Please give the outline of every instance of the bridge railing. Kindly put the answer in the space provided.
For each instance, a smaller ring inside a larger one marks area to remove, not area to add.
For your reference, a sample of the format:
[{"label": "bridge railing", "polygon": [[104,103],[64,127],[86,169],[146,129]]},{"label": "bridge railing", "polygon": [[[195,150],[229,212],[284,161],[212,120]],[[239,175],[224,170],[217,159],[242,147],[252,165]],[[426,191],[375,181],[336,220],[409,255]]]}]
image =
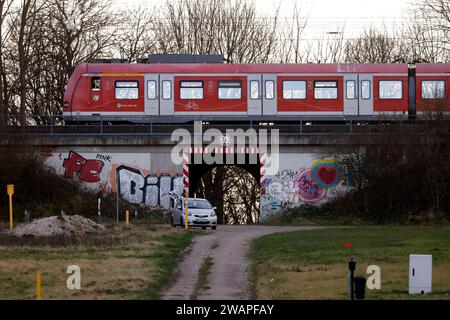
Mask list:
[{"label": "bridge railing", "polygon": [[[407,132],[416,132],[428,118],[418,117],[413,121],[409,120],[403,116],[397,117],[374,117],[362,119],[355,117],[330,117],[316,116],[314,117],[291,117],[287,118],[275,117],[271,120],[237,120],[226,122],[203,121],[202,128],[203,132],[214,127],[224,133],[228,130],[237,129],[247,130],[252,129],[258,130],[265,129],[269,130],[278,129],[280,135],[286,136],[311,135],[341,135],[364,134],[373,134],[400,127]],[[196,130],[193,123],[162,123],[150,121],[143,117],[141,123],[131,124],[115,124],[100,116],[94,121],[87,123],[65,122],[61,116],[36,115],[31,116],[15,115],[8,115],[8,125],[0,124],[0,135],[57,135],[61,136],[68,135],[81,135],[97,136],[109,135],[152,136],[169,136],[177,129],[184,129],[192,133]],[[450,117],[445,116],[446,121],[450,121]],[[139,118],[133,120],[138,122]]]}]

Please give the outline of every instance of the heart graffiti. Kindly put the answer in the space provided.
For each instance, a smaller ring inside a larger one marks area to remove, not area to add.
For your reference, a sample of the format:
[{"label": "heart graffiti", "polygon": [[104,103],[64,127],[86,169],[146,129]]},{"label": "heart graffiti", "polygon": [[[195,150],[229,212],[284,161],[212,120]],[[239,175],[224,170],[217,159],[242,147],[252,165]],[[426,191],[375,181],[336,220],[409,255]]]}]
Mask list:
[{"label": "heart graffiti", "polygon": [[314,163],[312,167],[313,175],[314,179],[319,186],[325,189],[331,188],[337,185],[342,180],[341,169],[339,165],[336,161],[330,160],[319,160]]}]

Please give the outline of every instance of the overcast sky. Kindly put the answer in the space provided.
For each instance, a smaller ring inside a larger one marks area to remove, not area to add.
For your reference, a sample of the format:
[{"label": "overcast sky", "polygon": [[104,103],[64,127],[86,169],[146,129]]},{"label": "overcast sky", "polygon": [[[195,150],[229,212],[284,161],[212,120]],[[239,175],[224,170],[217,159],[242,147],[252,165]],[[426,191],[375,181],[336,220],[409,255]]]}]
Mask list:
[{"label": "overcast sky", "polygon": [[[338,30],[344,26],[347,36],[351,36],[363,29],[371,26],[376,27],[385,25],[390,29],[395,28],[395,25],[400,24],[405,17],[408,7],[408,0],[301,0],[255,0],[256,7],[266,15],[271,15],[278,4],[281,3],[280,16],[290,16],[292,7],[296,4],[300,7],[304,16],[308,18],[309,26],[305,33],[309,36],[313,38],[320,34]],[[164,0],[127,0],[128,6],[136,6],[141,5],[151,7],[163,3]],[[123,6],[124,0],[113,0],[115,6]]]}]

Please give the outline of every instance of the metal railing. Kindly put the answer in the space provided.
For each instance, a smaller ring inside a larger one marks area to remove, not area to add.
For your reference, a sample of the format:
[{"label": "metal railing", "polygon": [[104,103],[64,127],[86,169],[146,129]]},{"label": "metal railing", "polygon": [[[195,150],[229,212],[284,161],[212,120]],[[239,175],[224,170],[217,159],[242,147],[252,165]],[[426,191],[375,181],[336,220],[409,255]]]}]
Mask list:
[{"label": "metal railing", "polygon": [[[263,129],[278,129],[281,136],[337,135],[368,134],[380,133],[393,128],[402,128],[407,132],[415,132],[423,126],[427,118],[416,118],[415,121],[408,120],[405,116],[384,118],[376,117],[362,119],[354,118],[316,116],[314,117],[293,117],[287,118],[273,117],[271,121],[267,119],[259,120],[254,119],[224,122],[202,121],[202,132],[214,127],[225,134],[227,129],[240,129],[244,130],[253,129],[257,131]],[[57,136],[112,136],[116,135],[141,136],[170,136],[175,129],[184,129],[193,134],[195,128],[194,123],[163,123],[150,121],[143,117],[141,123],[138,116],[133,118],[134,124],[115,124],[101,116],[97,116],[95,121],[91,120],[87,123],[78,123],[74,122],[67,124],[61,116],[33,115],[35,116],[8,115],[8,125],[0,125],[0,135]],[[445,117],[446,121],[450,121],[450,117]]]}]

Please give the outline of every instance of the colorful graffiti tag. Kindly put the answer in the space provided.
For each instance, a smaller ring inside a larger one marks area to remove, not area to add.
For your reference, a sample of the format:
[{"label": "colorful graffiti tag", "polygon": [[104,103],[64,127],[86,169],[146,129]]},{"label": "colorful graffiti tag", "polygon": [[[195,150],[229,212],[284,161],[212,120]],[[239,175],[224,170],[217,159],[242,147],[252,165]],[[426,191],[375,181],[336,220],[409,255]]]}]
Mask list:
[{"label": "colorful graffiti tag", "polygon": [[344,176],[341,172],[341,165],[337,161],[333,160],[319,160],[313,163],[312,169],[313,177],[316,183],[322,188],[326,190],[334,187],[344,180]]},{"label": "colorful graffiti tag", "polygon": [[142,203],[152,207],[159,206],[163,208],[170,208],[172,205],[169,193],[172,191],[178,195],[181,195],[183,191],[183,177],[180,175],[173,177],[167,174],[155,175],[157,174],[149,174],[144,176],[139,169],[123,165],[119,165],[116,170],[118,189],[123,198],[132,203],[138,204]]},{"label": "colorful graffiti tag", "polygon": [[299,173],[295,179],[295,186],[299,196],[300,200],[305,203],[312,204],[320,202],[326,195],[327,193],[326,189],[322,188],[321,186],[314,177],[314,170],[308,169],[302,169]]},{"label": "colorful graffiti tag", "polygon": [[342,190],[346,189],[345,183],[342,182],[345,180],[345,175],[339,162],[332,159],[321,159],[316,161],[309,167],[300,167],[298,171],[287,169],[281,171],[275,176],[267,177],[264,184],[261,199],[261,209],[263,215],[267,213],[274,212],[287,208],[299,206],[303,204],[307,204],[318,205],[335,196]]},{"label": "colorful graffiti tag", "polygon": [[[177,166],[172,164],[167,154],[157,152],[153,153],[131,150],[115,152],[113,148],[89,148],[84,151],[79,150],[75,151],[68,148],[48,148],[41,150],[41,154],[47,158],[47,164],[52,167],[60,174],[69,178],[82,180],[91,190],[106,192],[119,192],[123,198],[132,203],[156,207],[168,208],[172,207],[171,192],[182,196],[183,188],[182,166]],[[282,158],[284,167],[275,175],[267,175],[261,187],[261,195],[260,200],[261,216],[262,220],[265,214],[274,213],[287,208],[297,207],[304,204],[319,205],[333,197],[347,191],[346,174],[338,161],[331,159],[317,159],[311,151],[301,153],[285,153]]]},{"label": "colorful graffiti tag", "polygon": [[122,197],[128,201],[135,204],[143,204],[153,207],[171,208],[172,204],[169,192],[173,192],[181,196],[183,190],[183,181],[181,173],[174,172],[168,173],[139,168],[138,166],[123,163],[124,159],[122,154],[122,161],[115,163],[114,155],[104,154],[93,154],[96,156],[82,155],[74,151],[69,151],[65,157],[60,153],[55,150],[49,151],[45,150],[40,153],[49,159],[49,164],[53,166],[61,166],[64,170],[63,174],[69,178],[75,178],[86,183],[89,187],[99,191],[114,192],[118,189]]},{"label": "colorful graffiti tag", "polygon": [[70,150],[68,157],[63,162],[63,166],[65,169],[64,175],[69,178],[73,178],[76,172],[81,181],[91,183],[100,181],[100,174],[104,166],[104,162],[100,160],[90,160],[86,159],[82,156]]}]

